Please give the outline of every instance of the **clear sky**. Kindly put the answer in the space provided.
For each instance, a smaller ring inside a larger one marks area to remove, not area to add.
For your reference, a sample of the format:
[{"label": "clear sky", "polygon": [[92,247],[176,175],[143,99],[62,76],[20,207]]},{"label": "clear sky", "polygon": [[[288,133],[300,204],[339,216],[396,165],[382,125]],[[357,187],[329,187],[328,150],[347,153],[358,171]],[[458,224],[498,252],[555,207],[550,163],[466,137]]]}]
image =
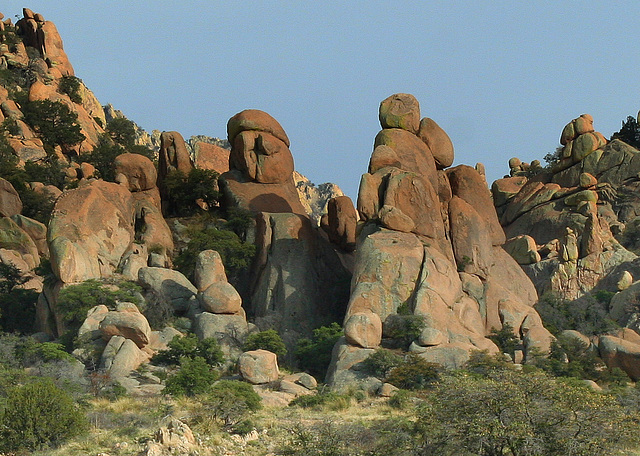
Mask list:
[{"label": "clear sky", "polygon": [[452,138],[456,152],[455,164],[484,162],[490,183],[508,172],[507,160],[514,155],[528,162],[556,149],[563,125],[583,113],[593,114],[595,128],[608,138],[628,115],[636,115],[640,107],[640,54],[639,35],[640,1],[384,1],[172,1],[156,0],[126,1],[3,0],[0,11],[12,18],[26,6],[57,24],[74,69],[103,104],[111,103],[146,130],[177,130],[186,137],[197,134],[225,137],[227,120],[238,111],[252,107],[269,112],[281,123],[290,138],[296,169],[316,183],[334,182],[355,199],[361,174],[366,172],[374,138],[380,127],[377,117],[379,102],[395,92],[413,93],[420,102],[422,115],[436,120]]}]

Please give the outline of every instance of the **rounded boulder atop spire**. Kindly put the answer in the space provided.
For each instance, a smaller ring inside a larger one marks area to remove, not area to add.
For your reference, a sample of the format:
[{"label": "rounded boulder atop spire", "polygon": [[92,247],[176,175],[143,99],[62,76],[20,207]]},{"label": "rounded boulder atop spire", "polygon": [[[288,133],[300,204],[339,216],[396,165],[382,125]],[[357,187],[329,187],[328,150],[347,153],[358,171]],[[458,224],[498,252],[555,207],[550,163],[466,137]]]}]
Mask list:
[{"label": "rounded boulder atop spire", "polygon": [[382,128],[398,128],[406,130],[417,135],[420,125],[420,108],[418,100],[412,94],[399,93],[390,96],[381,102],[379,110],[379,118]]},{"label": "rounded boulder atop spire", "polygon": [[283,128],[278,121],[269,114],[263,111],[255,109],[248,109],[238,113],[229,119],[227,126],[227,133],[229,141],[232,145],[237,135],[243,131],[259,131],[268,133],[285,143],[286,147],[290,147],[290,141]]}]

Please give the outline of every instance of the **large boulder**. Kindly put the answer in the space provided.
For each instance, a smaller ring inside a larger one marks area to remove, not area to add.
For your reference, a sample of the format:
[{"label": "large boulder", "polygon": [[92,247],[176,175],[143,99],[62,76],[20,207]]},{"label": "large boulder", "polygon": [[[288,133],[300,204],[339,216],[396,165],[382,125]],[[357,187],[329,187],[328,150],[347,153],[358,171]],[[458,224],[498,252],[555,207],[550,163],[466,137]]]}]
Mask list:
[{"label": "large boulder", "polygon": [[197,290],[185,276],[178,271],[159,267],[142,267],[138,273],[138,279],[143,288],[149,292],[158,300],[178,313],[184,314],[192,308],[196,303],[196,298]]},{"label": "large boulder", "polygon": [[22,209],[22,203],[18,193],[10,182],[0,177],[0,217],[11,217],[21,213]]},{"label": "large boulder", "polygon": [[111,379],[116,380],[126,377],[143,362],[148,360],[148,356],[131,340],[119,335],[116,335],[110,338],[101,356],[100,367],[108,372]]},{"label": "large boulder", "polygon": [[413,95],[400,93],[391,96],[381,102],[379,109],[379,118],[382,128],[401,128],[417,135],[420,124],[420,109],[418,101]]},{"label": "large boulder", "polygon": [[0,217],[0,249],[5,249],[11,251],[15,251],[28,266],[28,269],[32,269],[39,265],[40,261],[38,249],[32,238],[18,224],[14,222],[12,218],[6,217]]},{"label": "large boulder", "polygon": [[227,282],[227,278],[220,254],[216,251],[212,250],[206,250],[199,253],[196,259],[194,274],[194,283],[199,291],[203,291],[210,287],[213,284],[223,282]]},{"label": "large boulder", "polygon": [[229,162],[230,150],[224,148],[217,145],[201,141],[197,141],[193,144],[194,164],[197,169],[203,169],[215,171],[219,174],[222,174],[229,171]]},{"label": "large boulder", "polygon": [[382,338],[382,322],[377,314],[370,312],[352,314],[347,320],[344,326],[344,332],[347,342],[352,345],[359,346],[363,348],[375,348],[379,346]]},{"label": "large boulder", "polygon": [[134,211],[131,193],[125,188],[117,184],[96,180],[64,193],[56,202],[49,225],[48,236],[52,268],[55,275],[64,283],[82,282],[89,279],[109,276],[116,270],[123,254],[134,239]]},{"label": "large boulder", "polygon": [[227,130],[229,143],[233,144],[237,135],[243,131],[256,131],[268,133],[281,141],[288,147],[290,146],[290,141],[281,125],[270,115],[266,112],[254,109],[250,109],[239,112],[230,119],[227,124]]},{"label": "large boulder", "polygon": [[115,171],[117,176],[119,174],[126,177],[126,182],[130,191],[133,192],[149,190],[156,186],[157,177],[157,173],[154,165],[149,158],[139,154],[125,153],[116,157],[115,162]]},{"label": "large boulder", "polygon": [[233,286],[225,281],[212,284],[203,291],[199,291],[197,296],[200,306],[204,311],[219,314],[238,314],[241,310],[242,300],[239,294]]},{"label": "large boulder", "polygon": [[598,346],[600,355],[610,369],[617,367],[623,370],[632,380],[636,381],[640,380],[640,343],[629,341],[614,336],[607,335],[600,336]]},{"label": "large boulder", "polygon": [[454,149],[452,141],[447,134],[433,119],[427,118],[423,118],[420,123],[418,135],[428,146],[435,160],[438,169],[444,169],[452,165],[454,158]]},{"label": "large boulder", "polygon": [[148,323],[147,319],[140,313],[135,305],[128,303],[119,304],[117,311],[108,312],[100,322],[99,328],[102,333],[105,340],[109,340],[112,336],[121,336],[134,342],[140,349],[149,344],[151,330]]},{"label": "large boulder", "polygon": [[330,240],[339,246],[342,250],[350,252],[355,249],[356,236],[357,214],[352,201],[348,196],[339,196],[329,200],[327,208],[327,224],[326,228]]},{"label": "large boulder", "polygon": [[243,353],[238,360],[238,368],[242,377],[247,381],[253,384],[262,384],[271,382],[277,380],[279,376],[277,357],[274,353],[261,349]]},{"label": "large boulder", "polygon": [[211,338],[215,338],[220,346],[227,360],[231,361],[237,358],[243,352],[242,348],[247,336],[249,332],[249,327],[245,318],[243,315],[235,315],[215,314],[207,312],[203,312],[196,315],[193,324],[193,331],[199,339]]}]

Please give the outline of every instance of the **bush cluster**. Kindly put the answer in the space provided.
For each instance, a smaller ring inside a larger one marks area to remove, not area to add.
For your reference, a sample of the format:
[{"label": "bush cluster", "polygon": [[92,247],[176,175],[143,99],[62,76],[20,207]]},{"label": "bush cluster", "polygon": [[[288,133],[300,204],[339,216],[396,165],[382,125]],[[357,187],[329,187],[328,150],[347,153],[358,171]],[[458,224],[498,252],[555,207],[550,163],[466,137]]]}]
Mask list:
[{"label": "bush cluster", "polygon": [[274,329],[268,330],[250,334],[244,344],[244,351],[258,350],[259,349],[266,350],[276,354],[279,360],[282,361],[287,352],[286,346],[278,333]]},{"label": "bush cluster", "polygon": [[82,98],[80,93],[81,81],[80,79],[74,76],[63,76],[59,83],[58,90],[61,93],[68,95],[72,102],[78,104],[82,104]]},{"label": "bush cluster", "polygon": [[323,326],[313,330],[311,339],[305,338],[300,339],[296,346],[295,354],[300,368],[317,378],[324,379],[331,360],[332,351],[334,346],[343,333],[341,326],[335,322],[328,326]]},{"label": "bush cluster", "polygon": [[193,334],[189,334],[185,336],[175,336],[168,345],[169,349],[160,351],[153,357],[152,361],[156,364],[171,366],[179,365],[183,358],[193,359],[197,357],[204,359],[207,364],[211,366],[219,366],[224,363],[224,355],[221,350],[219,345],[215,338],[207,338],[200,340]]}]

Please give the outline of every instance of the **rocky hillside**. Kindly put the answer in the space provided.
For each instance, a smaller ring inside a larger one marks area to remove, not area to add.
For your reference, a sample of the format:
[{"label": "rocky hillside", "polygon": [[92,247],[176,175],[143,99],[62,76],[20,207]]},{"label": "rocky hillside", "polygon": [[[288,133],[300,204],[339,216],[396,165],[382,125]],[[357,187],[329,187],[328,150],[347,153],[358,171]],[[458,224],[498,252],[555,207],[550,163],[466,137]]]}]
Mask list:
[{"label": "rocky hillside", "polygon": [[[197,136],[185,140],[178,131],[145,132],[111,105],[103,106],[75,74],[54,24],[26,8],[20,21],[0,21],[0,322],[3,331],[20,335],[0,337],[0,363],[28,376],[53,359],[66,361],[80,388],[95,395],[123,393],[149,398],[192,396],[222,388],[221,397],[237,394],[279,408],[313,393],[321,382],[339,398],[338,391],[391,397],[398,388],[423,388],[439,379],[453,388],[462,378],[445,372],[499,370],[506,384],[519,384],[513,371],[533,372],[531,378],[552,389],[560,386],[539,372],[579,377],[595,388],[640,379],[640,262],[636,254],[638,236],[640,151],[617,139],[609,141],[594,130],[592,117],[585,114],[569,122],[561,132],[560,147],[548,166],[509,159],[510,175],[488,186],[482,164],[454,166],[453,141],[434,119],[423,117],[417,98],[401,92],[379,103],[380,126],[368,166],[362,175],[356,205],[333,184],[315,185],[296,171],[289,138],[281,123],[265,112],[251,108],[229,116],[226,140]],[[170,419],[142,454],[167,454],[173,442],[192,449],[199,445],[185,422]],[[0,399],[9,400],[4,383],[0,382]]]}]

